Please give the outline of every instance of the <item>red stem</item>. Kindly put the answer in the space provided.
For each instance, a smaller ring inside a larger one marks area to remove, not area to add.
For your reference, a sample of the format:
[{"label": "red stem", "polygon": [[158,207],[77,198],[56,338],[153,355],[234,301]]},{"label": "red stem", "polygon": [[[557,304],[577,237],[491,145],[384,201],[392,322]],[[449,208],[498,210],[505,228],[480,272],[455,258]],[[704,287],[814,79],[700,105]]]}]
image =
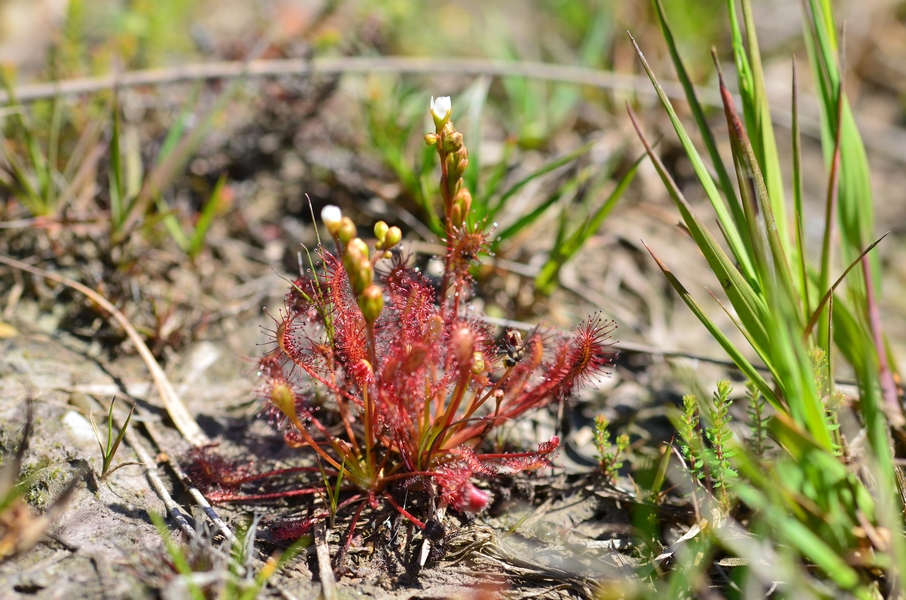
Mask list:
[{"label": "red stem", "polygon": [[409,520],[421,529],[425,529],[425,524],[415,517],[408,512],[408,511],[398,504],[388,492],[383,492],[383,495],[388,501],[398,512]]},{"label": "red stem", "polygon": [[[321,493],[325,492],[325,488],[320,487],[316,488],[310,488],[262,494],[242,495],[229,494],[221,496],[215,494],[211,494],[211,498],[218,502],[252,502],[264,500],[269,500]],[[341,486],[341,491],[346,491],[358,488],[351,486]]]}]

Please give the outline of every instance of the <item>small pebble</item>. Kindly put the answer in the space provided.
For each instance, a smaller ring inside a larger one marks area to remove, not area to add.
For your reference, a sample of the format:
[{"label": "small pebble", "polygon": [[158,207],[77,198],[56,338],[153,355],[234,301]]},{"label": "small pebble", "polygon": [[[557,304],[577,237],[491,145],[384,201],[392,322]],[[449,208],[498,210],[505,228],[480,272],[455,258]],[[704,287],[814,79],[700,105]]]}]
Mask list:
[{"label": "small pebble", "polygon": [[62,420],[64,427],[70,431],[74,438],[80,441],[91,441],[95,440],[95,433],[90,423],[85,417],[78,413],[70,410],[64,416]]}]

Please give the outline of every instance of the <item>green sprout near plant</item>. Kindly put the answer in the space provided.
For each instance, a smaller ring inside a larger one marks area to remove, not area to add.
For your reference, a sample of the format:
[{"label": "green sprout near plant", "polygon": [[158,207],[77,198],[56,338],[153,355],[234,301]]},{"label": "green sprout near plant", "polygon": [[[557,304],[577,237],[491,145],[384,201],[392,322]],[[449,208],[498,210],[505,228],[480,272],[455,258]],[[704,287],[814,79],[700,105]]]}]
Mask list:
[{"label": "green sprout near plant", "polygon": [[735,454],[735,450],[730,446],[733,434],[729,427],[730,420],[729,409],[732,404],[730,396],[732,389],[729,380],[722,379],[717,382],[713,398],[713,405],[710,412],[710,425],[704,428],[704,433],[709,443],[712,454],[710,457],[712,484],[721,505],[725,510],[729,510],[731,499],[727,489],[733,480],[738,478],[738,474],[731,466],[730,460]]},{"label": "green sprout near plant", "polygon": [[135,410],[135,406],[131,407],[123,425],[114,437],[114,409],[117,397],[113,397],[108,411],[106,444],[102,439],[99,429],[90,410],[88,411],[89,419],[101,451],[102,459],[102,469],[98,479],[103,482],[116,471],[126,466],[141,465],[142,463],[132,461],[123,463],[111,468],[113,460],[125,436]]},{"label": "green sprout near plant", "polygon": [[748,442],[754,456],[760,460],[764,460],[769,443],[768,438],[768,425],[770,417],[767,413],[767,405],[766,401],[758,389],[748,380],[746,384],[747,414],[749,418],[748,423],[751,435]]},{"label": "green sprout near plant", "polygon": [[688,470],[694,481],[704,480],[707,474],[707,468],[705,462],[697,397],[691,394],[687,394],[682,397],[683,405],[682,415],[677,429],[682,441],[679,445],[680,451]]},{"label": "green sprout near plant", "polygon": [[346,459],[344,457],[336,476],[336,481],[332,487],[330,483],[330,477],[324,467],[320,460],[318,460],[318,466],[321,474],[323,485],[323,489],[327,496],[327,503],[329,507],[329,515],[328,519],[329,527],[333,529],[338,508],[345,473]]},{"label": "green sprout near plant", "polygon": [[623,465],[623,456],[629,445],[629,436],[625,433],[618,436],[615,442],[615,446],[611,449],[609,422],[605,416],[599,415],[595,418],[594,437],[594,444],[598,453],[599,468],[607,480],[612,483],[616,481],[617,473]]},{"label": "green sprout near plant", "polygon": [[[733,434],[729,426],[731,420],[729,409],[732,404],[731,394],[732,388],[728,380],[722,379],[717,382],[712,404],[707,414],[707,422],[703,422],[698,398],[692,394],[684,395],[682,412],[676,421],[681,440],[679,448],[694,484],[703,485],[708,492],[714,495],[723,513],[728,513],[733,499],[728,488],[739,475],[733,468],[730,459],[737,453],[732,445]],[[693,498],[697,503],[697,496],[693,485]]]}]

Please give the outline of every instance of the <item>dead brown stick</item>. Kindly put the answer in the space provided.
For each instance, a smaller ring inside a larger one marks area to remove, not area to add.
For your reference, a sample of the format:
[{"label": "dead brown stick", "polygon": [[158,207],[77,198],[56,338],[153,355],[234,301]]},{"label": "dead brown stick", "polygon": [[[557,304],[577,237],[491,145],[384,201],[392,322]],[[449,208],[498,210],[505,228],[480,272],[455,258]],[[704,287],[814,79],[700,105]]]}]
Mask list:
[{"label": "dead brown stick", "polygon": [[336,600],[337,596],[336,581],[334,573],[332,568],[328,544],[326,537],[326,528],[323,521],[317,521],[314,526],[314,540],[319,569],[319,576],[321,583],[323,600]]},{"label": "dead brown stick", "polygon": [[[603,70],[566,65],[536,62],[498,62],[481,59],[449,59],[429,57],[392,57],[328,57],[309,59],[278,59],[243,61],[225,61],[186,65],[170,68],[135,71],[104,76],[25,85],[16,88],[15,92],[18,102],[28,102],[60,96],[69,96],[118,88],[161,85],[204,80],[228,79],[240,77],[309,76],[317,74],[332,75],[347,73],[455,74],[479,76],[518,76],[609,89],[651,94],[648,78]],[[717,89],[702,90],[700,101],[720,107],[721,102]],[[683,89],[677,84],[664,84],[665,91],[670,97],[684,98]],[[6,92],[0,92],[0,102],[5,103],[10,100]]]},{"label": "dead brown stick", "polygon": [[4,255],[0,254],[0,263],[64,285],[85,295],[111,314],[112,318],[122,327],[145,363],[155,383],[165,409],[184,438],[196,447],[209,444],[210,440],[188,411],[174,389],[167,376],[127,317],[102,295],[82,284],[67,277],[38,268]]}]

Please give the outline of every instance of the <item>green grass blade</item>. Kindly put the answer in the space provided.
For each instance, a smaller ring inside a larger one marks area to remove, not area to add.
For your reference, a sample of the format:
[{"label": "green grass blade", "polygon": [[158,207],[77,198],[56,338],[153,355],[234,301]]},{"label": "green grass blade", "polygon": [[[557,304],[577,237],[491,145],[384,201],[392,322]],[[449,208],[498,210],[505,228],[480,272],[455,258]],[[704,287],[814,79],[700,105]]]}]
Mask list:
[{"label": "green grass blade", "polygon": [[788,229],[784,196],[784,187],[769,105],[764,82],[764,75],[750,0],[741,0],[749,62],[751,71],[752,94],[752,105],[755,128],[750,130],[750,138],[757,138],[757,144],[753,142],[753,150],[763,173],[765,185],[772,207],[780,241],[786,251],[789,251],[790,238]]},{"label": "green grass blade", "polygon": [[109,150],[110,163],[109,188],[111,215],[111,228],[114,234],[118,234],[125,217],[127,200],[125,192],[125,170],[122,156],[121,131],[121,119],[118,98],[115,94],[111,104],[112,118],[112,135]]},{"label": "green grass blade", "polygon": [[563,156],[548,162],[537,170],[515,183],[502,194],[490,209],[488,213],[489,218],[493,220],[496,215],[505,207],[508,200],[526,185],[532,181],[565,165],[575,160],[589,151],[595,142],[589,142],[581,147]]},{"label": "green grass blade", "polygon": [[197,107],[202,87],[200,85],[196,85],[173,124],[169,129],[156,156],[155,164],[159,164],[166,160],[172,153],[178,145],[179,141],[183,136],[190,121]]},{"label": "green grass blade", "polygon": [[111,404],[108,419],[108,449],[104,456],[102,477],[108,473],[112,461],[116,454],[121,443],[125,436],[135,410],[135,406],[132,406],[115,440],[112,435],[113,419],[113,408],[115,401],[115,397]]},{"label": "green grass blade", "polygon": [[[841,163],[841,155],[840,151],[842,135],[841,117],[843,108],[842,79],[841,78],[837,99],[837,120],[838,126],[835,131],[834,146],[831,162],[825,205],[825,226],[822,244],[821,262],[819,272],[819,290],[829,289],[831,276],[833,253],[832,239],[836,231],[836,212],[839,194],[839,175]],[[823,348],[830,348],[829,319],[819,319],[818,341]]]},{"label": "green grass blade", "polygon": [[523,215],[515,222],[500,231],[491,246],[491,251],[496,252],[499,248],[502,242],[512,238],[536,221],[563,197],[563,186],[531,211]]},{"label": "green grass blade", "polygon": [[113,442],[113,413],[116,399],[115,396],[111,402],[108,412],[107,427],[107,437],[106,448],[104,449],[105,463],[106,468],[106,457],[111,454],[111,449]]},{"label": "green grass blade", "polygon": [[13,181],[9,182],[0,180],[0,184],[12,194],[34,215],[44,215],[46,206],[38,190],[34,187],[32,179],[26,167],[21,161],[17,153],[8,140],[4,139],[2,145],[3,158],[8,162],[9,167],[5,169]]},{"label": "green grass blade", "polygon": [[154,511],[148,511],[148,514],[159,534],[164,544],[170,558],[179,574],[185,577],[187,586],[193,600],[205,600],[205,595],[196,583],[192,580],[191,576],[193,572],[184,553],[181,549],[171,538],[169,530],[166,525],[164,519]]},{"label": "green grass blade", "polygon": [[862,257],[867,255],[872,250],[890,233],[888,232],[883,235],[871,244],[852,262],[829,288],[822,298],[806,323],[804,331],[804,338],[810,336],[813,329],[818,322],[825,307],[834,293],[836,289],[845,279],[851,270],[861,262]]},{"label": "green grass blade", "polygon": [[179,142],[161,163],[155,165],[148,175],[140,192],[124,217],[124,224],[119,235],[114,238],[116,242],[122,241],[124,234],[131,230],[165,188],[178,174],[200,143],[212,124],[214,117],[223,110],[244,81],[244,77],[237,77],[220,94],[214,103],[198,120],[197,126],[183,136]]},{"label": "green grass blade", "polygon": [[[777,535],[820,568],[839,586],[845,590],[855,590],[860,581],[858,573],[823,540],[805,525],[782,510],[751,486],[745,484],[737,485],[736,492],[747,505],[761,512],[764,519]],[[863,592],[858,597],[867,599],[871,597]]]},{"label": "green grass blade", "polygon": [[654,152],[639,126],[631,109],[627,104],[630,118],[657,171],[678,208],[689,231],[727,295],[739,316],[740,320],[760,348],[767,348],[768,338],[764,325],[769,317],[764,300],[755,292],[717,242],[696,216],[663,164]]},{"label": "green grass blade", "polygon": [[503,182],[509,170],[509,161],[517,145],[511,141],[505,141],[503,149],[503,155],[500,162],[492,169],[478,196],[473,201],[473,211],[480,210],[477,214],[480,219],[488,213],[491,200],[497,193],[500,186]]},{"label": "green grass blade", "polygon": [[643,67],[650,79],[670,119],[675,131],[686,154],[714,209],[731,252],[738,263],[746,279],[753,284],[757,280],[751,257],[742,238],[719,193],[710,174],[679,119],[670,101],[634,39],[630,34],[630,38]]},{"label": "green grass blade", "polygon": [[[59,138],[62,125],[62,109],[59,95],[55,95],[52,102],[52,112],[50,132],[47,154],[48,173],[52,181],[54,176],[57,172],[57,164],[59,156]],[[59,208],[56,202],[57,198],[56,189],[56,185],[50,185],[48,189],[48,195],[47,200],[52,212],[56,212]]]},{"label": "green grass blade", "polygon": [[564,264],[573,258],[592,235],[596,232],[603,222],[612,211],[631,183],[641,162],[648,155],[642,154],[622,177],[615,188],[590,218],[568,238],[554,245],[548,260],[542,268],[535,280],[535,287],[540,293],[548,295],[556,289],[558,280],[558,275]]},{"label": "green grass blade", "polygon": [[688,72],[679,54],[674,37],[667,21],[662,0],[654,0],[656,15],[669,51],[679,80],[684,90],[685,95],[714,168],[718,176],[720,187],[728,204],[736,226],[741,232],[745,227],[745,218],[731,179],[718,150],[714,137],[696,93]]},{"label": "green grass blade", "polygon": [[792,117],[791,135],[792,141],[792,182],[794,201],[794,216],[797,252],[799,260],[799,289],[804,317],[803,322],[807,322],[811,308],[811,303],[809,291],[809,281],[807,272],[804,234],[802,221],[804,213],[803,206],[803,199],[801,133],[799,123],[798,83],[795,57],[792,61],[792,105],[791,109]]},{"label": "green grass blade", "polygon": [[491,81],[490,77],[479,77],[464,95],[465,104],[469,123],[468,136],[470,143],[468,148],[469,152],[469,163],[463,176],[465,185],[470,191],[475,199],[478,195],[478,187],[482,153],[481,142],[481,121],[490,88]]},{"label": "green grass blade", "polygon": [[698,305],[682,284],[673,274],[670,270],[654,253],[645,243],[646,248],[676,291],[700,321],[708,330],[714,338],[724,349],[735,364],[758,388],[771,405],[778,411],[786,410],[772,388],[761,375],[724,334],[710,319]]},{"label": "green grass blade", "polygon": [[160,220],[162,220],[167,231],[180,250],[187,254],[189,253],[190,245],[190,239],[184,230],[180,222],[175,210],[171,208],[163,196],[158,196],[156,200],[156,205]]},{"label": "green grass blade", "polygon": [[[803,22],[805,38],[813,73],[817,84],[822,127],[822,144],[828,166],[832,163],[838,122],[842,124],[840,147],[840,167],[838,201],[839,231],[841,241],[840,248],[844,261],[849,262],[855,258],[874,235],[874,223],[873,196],[870,171],[864,146],[849,104],[844,95],[842,102],[842,112],[838,118],[840,95],[841,70],[837,63],[837,47],[833,22],[833,14],[829,3],[821,0],[807,0]],[[861,280],[853,280],[847,286],[857,294],[864,295]],[[872,258],[873,281],[880,283],[878,259]]]},{"label": "green grass blade", "polygon": [[203,207],[195,226],[188,244],[188,253],[191,259],[195,259],[204,247],[204,241],[207,233],[215,217],[222,205],[222,200],[223,190],[226,183],[226,173],[218,179],[207,201]]},{"label": "green grass blade", "polygon": [[31,212],[38,216],[52,215],[53,207],[49,201],[50,191],[53,181],[48,163],[35,136],[35,128],[25,111],[25,107],[18,102],[9,72],[4,68],[0,68],[0,82],[6,91],[8,99],[7,107],[18,107],[18,110],[11,110],[8,115],[16,133],[21,134],[24,147],[34,173],[34,181],[37,185],[33,186],[24,163],[19,160],[17,156],[13,160],[14,153],[11,148],[6,148],[6,155],[17,176],[18,182],[26,191]]},{"label": "green grass blade", "polygon": [[[777,288],[771,281],[770,267],[772,266],[777,277],[780,290],[791,303],[796,303],[796,293],[789,264],[787,260],[787,252],[779,231],[779,227],[761,170],[748,136],[736,111],[732,96],[724,84],[723,78],[718,65],[720,89],[731,139],[741,195],[749,228],[751,246],[755,252],[756,263],[765,291]],[[771,265],[763,249],[762,237],[766,237],[773,261]],[[763,219],[763,231],[761,227],[761,219]]]}]

